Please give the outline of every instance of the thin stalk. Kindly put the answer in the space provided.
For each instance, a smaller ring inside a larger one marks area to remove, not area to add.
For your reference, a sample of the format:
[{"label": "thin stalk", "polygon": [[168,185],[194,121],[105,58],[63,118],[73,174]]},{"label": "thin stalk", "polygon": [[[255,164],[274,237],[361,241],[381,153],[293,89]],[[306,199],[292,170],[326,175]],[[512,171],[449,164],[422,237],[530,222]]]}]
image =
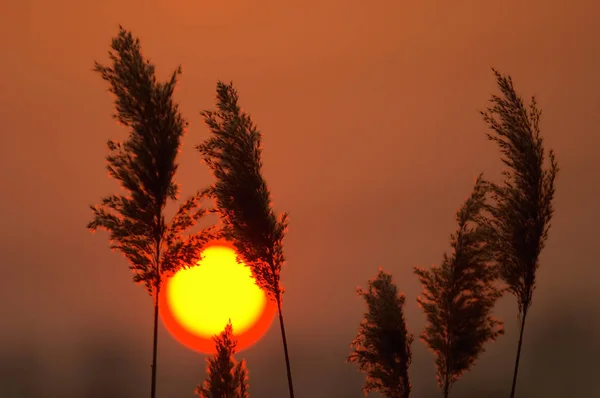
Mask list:
[{"label": "thin stalk", "polygon": [[154,317],[153,347],[153,358],[151,368],[152,368],[151,391],[151,398],[155,398],[156,394],[156,386],[157,364],[157,348],[158,326],[158,322],[159,302],[158,298],[160,290],[160,286],[156,286],[156,294],[154,310]]},{"label": "thin stalk", "polygon": [[157,365],[157,355],[158,333],[158,323],[159,305],[160,283],[161,278],[160,277],[160,242],[158,238],[156,241],[156,268],[157,272],[156,279],[154,311],[153,330],[153,350],[151,370],[152,371],[151,380],[151,398],[156,398],[156,387]]},{"label": "thin stalk", "polygon": [[283,317],[281,307],[281,301],[279,293],[276,298],[278,309],[279,321],[280,325],[283,344],[285,359],[286,363],[287,377],[288,381],[289,393],[290,398],[294,398],[294,393],[293,386],[291,369],[286,337]]},{"label": "thin stalk", "polygon": [[[446,344],[446,371],[444,383],[444,398],[448,398],[449,394],[450,386],[450,373],[451,365],[450,367],[452,339],[451,335],[448,331],[452,322],[453,315],[452,311],[449,312],[450,320],[446,329],[448,334]],[[457,247],[462,247],[463,235],[460,233],[458,233]],[[446,304],[447,308],[451,308],[450,300],[447,296]],[[452,283],[454,285],[454,274],[453,272]],[[464,229],[461,226],[461,233]]]},{"label": "thin stalk", "polygon": [[510,397],[513,398],[515,397],[516,385],[519,364],[521,351],[522,346],[525,323],[527,313],[527,309],[525,306],[524,309],[523,314],[521,322],[520,333],[516,358],[515,363],[512,385]]},{"label": "thin stalk", "polygon": [[444,393],[444,398],[448,398],[449,394],[449,379],[447,376],[445,379],[444,388],[443,395]]},{"label": "thin stalk", "polygon": [[450,343],[449,341],[447,345],[446,364],[446,371],[444,383],[444,388],[443,392],[444,394],[444,398],[448,398],[449,394],[450,380]]}]

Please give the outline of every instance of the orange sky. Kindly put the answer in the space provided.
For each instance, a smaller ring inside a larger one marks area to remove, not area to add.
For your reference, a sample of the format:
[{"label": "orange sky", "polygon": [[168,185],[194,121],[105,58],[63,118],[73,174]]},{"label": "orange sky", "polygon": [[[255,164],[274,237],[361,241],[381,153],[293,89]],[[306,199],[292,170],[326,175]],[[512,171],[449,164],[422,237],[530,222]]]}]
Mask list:
[{"label": "orange sky", "polygon": [[[547,145],[555,149],[562,169],[557,183],[556,214],[539,275],[539,284],[528,319],[518,392],[527,398],[600,395],[598,368],[600,321],[597,227],[600,223],[599,197],[600,55],[600,3],[591,0],[419,1],[305,0],[301,2],[276,1],[124,0],[85,1],[0,0],[0,178],[2,194],[0,244],[0,358],[21,358],[1,363],[0,391],[43,383],[45,396],[80,397],[92,383],[122,386],[120,393],[143,397],[149,388],[152,306],[142,287],[133,284],[124,258],[109,251],[106,234],[92,235],[84,229],[91,216],[88,206],[117,188],[105,173],[106,140],[126,134],[111,118],[112,103],[105,83],[91,71],[94,59],[105,63],[109,44],[120,23],[139,37],[163,78],[181,63],[184,71],[176,96],[191,127],[186,135],[177,179],[186,195],[210,183],[210,176],[193,147],[208,135],[198,111],[213,106],[216,79],[234,80],[243,104],[263,131],[265,172],[278,210],[292,213],[286,249],[284,312],[298,397],[361,397],[362,376],[344,362],[364,308],[354,291],[384,266],[407,296],[408,329],[418,335],[425,322],[415,300],[421,289],[411,267],[439,263],[455,225],[454,212],[466,197],[479,171],[495,179],[501,168],[496,147],[485,139],[485,126],[476,110],[484,108],[495,85],[489,65],[513,76],[517,89],[526,97],[536,93],[543,112],[542,126]],[[474,370],[456,385],[457,396],[507,396],[516,346],[516,302],[508,297],[499,303],[498,315],[506,321],[506,335],[488,349]],[[190,396],[203,376],[204,359],[175,342],[162,328],[159,345],[159,396]],[[284,362],[278,329],[274,326],[263,340],[246,353],[254,397],[278,397],[286,393]],[[429,396],[435,388],[433,357],[416,341],[411,372],[414,398]]]}]

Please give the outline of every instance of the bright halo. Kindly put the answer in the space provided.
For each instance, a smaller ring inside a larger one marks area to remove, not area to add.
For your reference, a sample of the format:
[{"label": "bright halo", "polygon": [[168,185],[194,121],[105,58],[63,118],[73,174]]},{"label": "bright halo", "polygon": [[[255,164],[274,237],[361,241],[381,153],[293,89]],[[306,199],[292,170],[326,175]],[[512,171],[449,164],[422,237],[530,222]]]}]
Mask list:
[{"label": "bright halo", "polygon": [[214,353],[213,336],[221,333],[230,319],[232,323],[234,335],[238,341],[237,350],[239,351],[249,347],[261,338],[268,329],[274,316],[276,307],[256,284],[248,267],[237,262],[235,249],[228,245],[221,242],[208,246],[202,253],[203,258],[196,266],[179,271],[164,282],[162,287],[160,312],[162,319],[170,333],[180,342],[190,348],[207,353]]}]

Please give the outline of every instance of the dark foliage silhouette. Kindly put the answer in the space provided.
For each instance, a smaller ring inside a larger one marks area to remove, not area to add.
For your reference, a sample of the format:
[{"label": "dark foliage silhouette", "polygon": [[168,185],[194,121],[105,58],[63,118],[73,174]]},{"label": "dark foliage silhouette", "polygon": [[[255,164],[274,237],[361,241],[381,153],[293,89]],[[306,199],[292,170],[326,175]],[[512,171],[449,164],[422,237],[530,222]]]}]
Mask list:
[{"label": "dark foliage silhouette", "polygon": [[445,254],[441,266],[435,266],[428,270],[415,267],[415,272],[424,288],[424,293],[417,300],[426,315],[427,323],[421,337],[436,357],[436,363],[438,384],[446,398],[452,385],[459,379],[462,373],[469,370],[483,351],[485,343],[496,338],[503,333],[502,322],[493,318],[490,314],[497,300],[502,294],[500,290],[494,286],[497,276],[487,243],[490,233],[489,229],[484,221],[484,213],[486,206],[487,185],[479,175],[473,191],[457,214],[458,230],[451,237],[452,255]]},{"label": "dark foliage silhouette", "polygon": [[282,310],[282,300],[283,288],[280,282],[280,272],[285,260],[283,250],[283,241],[287,225],[287,214],[283,213],[277,218],[272,208],[269,190],[262,175],[261,144],[261,134],[249,115],[241,110],[238,104],[238,95],[232,84],[217,83],[217,111],[204,111],[202,114],[213,135],[197,148],[216,178],[216,182],[206,192],[214,198],[223,226],[222,233],[224,238],[234,243],[240,257],[251,269],[257,283],[277,305],[285,358],[290,398],[294,396],[291,370]]},{"label": "dark foliage silhouette", "polygon": [[351,345],[353,350],[348,358],[349,362],[358,364],[360,370],[366,374],[366,380],[362,391],[367,395],[370,391],[375,391],[388,398],[409,398],[411,387],[408,372],[412,357],[410,348],[413,341],[413,335],[407,332],[403,310],[405,299],[404,295],[398,292],[390,274],[380,269],[378,274],[373,280],[369,281],[367,291],[360,288],[356,292],[366,300],[367,310],[361,323],[357,336]]},{"label": "dark foliage silhouette", "polygon": [[207,359],[207,377],[202,385],[196,387],[196,393],[201,398],[249,398],[248,385],[248,374],[244,359],[237,363],[233,357],[235,353],[237,343],[234,339],[231,322],[229,322],[221,334],[213,337],[216,347],[216,354]]},{"label": "dark foliage silhouette", "polygon": [[110,153],[107,157],[109,175],[119,182],[125,193],[104,197],[100,205],[92,206],[93,220],[87,225],[90,230],[104,229],[110,233],[110,247],[123,253],[126,257],[134,274],[134,281],[145,285],[146,289],[154,298],[154,324],[151,397],[155,398],[158,311],[161,275],[197,263],[203,245],[210,239],[211,229],[183,237],[183,233],[196,224],[205,212],[199,205],[200,193],[190,198],[182,204],[170,222],[165,222],[164,209],[169,200],[177,200],[178,186],[173,180],[177,168],[176,157],[179,150],[186,123],[173,100],[173,93],[181,68],[177,69],[166,82],[157,82],[153,65],[142,56],[139,40],[120,26],[118,36],[112,40],[110,55],[112,66],[108,67],[95,63],[95,69],[110,86],[109,91],[115,95],[116,119],[129,130],[129,137],[124,143],[109,141],[108,146]]},{"label": "dark foliage silhouette", "polygon": [[555,191],[555,178],[558,171],[558,165],[552,150],[548,152],[549,166],[545,167],[545,153],[539,125],[541,113],[533,96],[528,110],[515,91],[511,77],[502,75],[493,69],[502,96],[492,95],[491,100],[492,105],[482,112],[484,120],[492,131],[486,135],[498,144],[502,154],[502,161],[508,168],[503,174],[502,184],[490,184],[494,204],[490,209],[490,226],[494,233],[493,239],[495,258],[499,265],[500,275],[506,284],[507,288],[517,299],[521,323],[511,391],[511,398],[515,396],[516,383],[526,317],[531,304],[540,254],[544,247],[554,210],[552,203]]}]

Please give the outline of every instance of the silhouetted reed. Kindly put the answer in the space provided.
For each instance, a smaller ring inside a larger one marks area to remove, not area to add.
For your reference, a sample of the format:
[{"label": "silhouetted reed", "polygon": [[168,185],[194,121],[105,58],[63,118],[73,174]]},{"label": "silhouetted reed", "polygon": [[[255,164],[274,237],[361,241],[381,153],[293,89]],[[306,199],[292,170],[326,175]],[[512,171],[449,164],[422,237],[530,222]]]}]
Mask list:
[{"label": "silhouetted reed", "polygon": [[528,110],[515,91],[511,77],[502,75],[493,69],[502,96],[492,95],[491,100],[492,105],[485,111],[481,112],[486,123],[492,131],[486,135],[498,144],[502,155],[502,162],[509,168],[503,172],[502,184],[490,183],[491,195],[494,202],[490,209],[489,224],[493,232],[494,256],[499,265],[500,275],[506,284],[507,288],[517,299],[521,324],[510,397],[515,397],[516,383],[526,318],[531,305],[536,279],[536,272],[539,265],[539,256],[545,244],[554,210],[552,203],[555,191],[554,183],[558,168],[553,151],[548,151],[549,167],[544,167],[545,153],[539,125],[541,113],[533,96]]},{"label": "silhouetted reed", "polygon": [[495,285],[497,274],[492,261],[488,245],[490,231],[483,219],[487,186],[479,175],[472,193],[457,213],[458,231],[451,235],[452,252],[449,257],[446,253],[441,266],[435,266],[428,270],[415,267],[415,272],[424,288],[423,295],[416,299],[427,317],[427,323],[421,337],[436,357],[437,380],[445,398],[447,398],[451,387],[465,371],[469,370],[483,351],[485,343],[496,338],[503,333],[502,322],[493,318],[491,312],[496,302],[503,295]]},{"label": "silhouetted reed", "polygon": [[212,238],[210,229],[183,237],[183,233],[193,226],[206,212],[199,207],[200,193],[190,198],[182,204],[170,222],[165,221],[164,209],[168,201],[176,200],[179,189],[174,179],[177,168],[176,159],[187,124],[173,99],[173,93],[181,68],[177,69],[166,82],[157,82],[155,74],[155,66],[142,56],[139,40],[120,26],[118,36],[112,40],[110,55],[112,66],[107,67],[95,62],[95,69],[110,86],[109,91],[115,95],[116,119],[129,130],[129,138],[124,142],[109,141],[108,146],[110,153],[107,157],[109,175],[119,182],[125,193],[104,197],[100,205],[92,206],[93,220],[86,226],[91,230],[104,229],[110,233],[110,247],[123,253],[128,260],[136,282],[144,284],[148,293],[154,297],[153,351],[152,362],[151,398],[156,395],[157,332],[160,288],[162,275],[197,263],[203,245]]},{"label": "silhouetted reed", "polygon": [[386,398],[408,398],[411,390],[408,369],[412,360],[411,347],[413,340],[413,335],[407,332],[403,310],[405,299],[404,295],[398,292],[390,274],[380,269],[377,275],[373,280],[369,281],[367,291],[360,288],[356,291],[364,298],[367,305],[367,310],[362,321],[356,338],[351,344],[353,351],[348,358],[348,362],[357,363],[361,372],[366,373],[366,379],[363,389],[365,395],[374,390]]},{"label": "silhouetted reed", "polygon": [[216,209],[222,222],[222,234],[224,238],[233,242],[241,259],[250,267],[257,283],[277,305],[285,358],[290,398],[294,397],[291,369],[282,311],[282,295],[284,291],[280,281],[280,272],[285,260],[283,249],[283,241],[287,227],[287,213],[276,216],[272,208],[270,193],[262,173],[262,161],[261,134],[249,115],[241,110],[238,104],[238,95],[232,84],[217,82],[217,111],[203,111],[202,114],[212,133],[211,137],[197,147],[217,181],[206,191],[216,202]]}]

